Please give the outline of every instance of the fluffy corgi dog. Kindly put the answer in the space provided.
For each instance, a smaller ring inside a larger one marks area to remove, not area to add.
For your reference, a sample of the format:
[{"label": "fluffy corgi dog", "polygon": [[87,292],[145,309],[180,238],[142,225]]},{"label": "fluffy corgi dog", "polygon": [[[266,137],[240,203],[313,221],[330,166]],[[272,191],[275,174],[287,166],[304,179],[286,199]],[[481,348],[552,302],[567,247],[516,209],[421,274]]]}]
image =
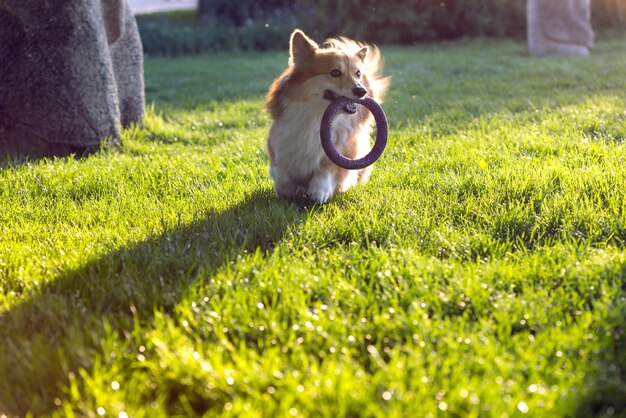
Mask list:
[{"label": "fluffy corgi dog", "polygon": [[[361,170],[347,170],[337,166],[329,160],[323,150],[320,139],[321,119],[330,101],[339,96],[351,98],[361,98],[368,95],[380,104],[390,80],[381,76],[382,60],[378,48],[344,38],[327,40],[321,47],[299,30],[295,30],[291,36],[288,68],[272,83],[267,94],[265,108],[270,114],[273,120],[267,141],[267,145],[270,162],[270,174],[277,196],[289,199],[300,193],[305,193],[313,200],[322,203],[327,202],[337,191],[344,191],[355,185],[359,180],[366,181],[371,173],[371,166]],[[333,124],[332,137],[336,148],[345,156],[352,159],[361,158],[369,152],[373,117],[364,106],[349,105],[337,114]]]}]

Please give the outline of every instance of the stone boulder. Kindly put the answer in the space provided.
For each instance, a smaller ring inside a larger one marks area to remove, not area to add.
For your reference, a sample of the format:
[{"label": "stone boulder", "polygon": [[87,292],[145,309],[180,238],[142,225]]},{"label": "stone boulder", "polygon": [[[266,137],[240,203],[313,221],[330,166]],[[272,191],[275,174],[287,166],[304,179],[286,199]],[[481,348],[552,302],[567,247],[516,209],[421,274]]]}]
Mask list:
[{"label": "stone boulder", "polygon": [[136,22],[125,0],[0,0],[0,157],[10,154],[41,156],[83,154],[97,150],[104,141],[116,142],[123,127],[142,121],[145,107],[143,72],[143,52]]},{"label": "stone boulder", "polygon": [[588,56],[593,45],[594,35],[591,24],[591,0],[527,0],[527,32],[529,53],[534,56],[562,55],[567,56]]}]

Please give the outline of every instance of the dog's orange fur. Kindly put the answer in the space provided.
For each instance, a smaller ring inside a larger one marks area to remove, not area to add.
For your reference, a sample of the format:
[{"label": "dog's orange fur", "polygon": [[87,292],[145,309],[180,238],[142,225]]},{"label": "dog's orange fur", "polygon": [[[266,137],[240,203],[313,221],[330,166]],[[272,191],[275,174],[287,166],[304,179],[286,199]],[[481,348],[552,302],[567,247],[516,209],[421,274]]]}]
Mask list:
[{"label": "dog's orange fur", "polygon": [[[321,48],[302,32],[296,29],[290,38],[290,57],[288,67],[270,86],[265,106],[273,120],[267,143],[270,160],[270,174],[274,180],[276,193],[281,197],[290,198],[302,190],[315,200],[323,203],[328,200],[338,191],[344,191],[356,184],[359,179],[367,180],[371,167],[356,172],[340,168],[328,160],[322,149],[319,134],[321,118],[329,102],[324,96],[324,91],[329,90],[340,96],[358,98],[355,88],[364,88],[368,95],[381,103],[390,79],[381,77],[382,61],[378,48],[343,38],[327,40]],[[348,158],[360,158],[369,151],[372,118],[367,109],[358,105],[355,114],[342,113],[337,116],[333,128],[333,140],[338,150]]]}]

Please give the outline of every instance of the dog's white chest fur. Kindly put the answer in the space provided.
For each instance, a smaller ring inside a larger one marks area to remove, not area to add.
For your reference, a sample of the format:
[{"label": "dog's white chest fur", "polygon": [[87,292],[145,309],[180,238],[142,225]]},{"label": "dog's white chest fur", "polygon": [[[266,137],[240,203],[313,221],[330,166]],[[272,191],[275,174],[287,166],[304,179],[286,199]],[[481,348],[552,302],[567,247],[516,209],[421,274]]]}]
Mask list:
[{"label": "dog's white chest fur", "polygon": [[[298,180],[306,181],[315,171],[319,169],[322,162],[326,157],[321,144],[320,135],[321,120],[324,112],[329,104],[328,100],[319,99],[308,102],[286,102],[284,113],[280,120],[275,122],[271,128],[272,146],[274,154],[274,163],[282,169],[288,171],[291,176]],[[342,144],[346,142],[354,128],[353,123],[349,119],[351,115],[338,114],[333,123],[333,141],[340,149]]]},{"label": "dog's white chest fur", "polygon": [[[274,180],[277,195],[288,197],[297,194],[299,190],[304,190],[310,197],[319,202],[326,202],[339,190],[343,191],[353,186],[363,173],[342,169],[329,162],[323,150],[320,137],[321,120],[329,102],[319,97],[314,97],[306,102],[285,101],[284,111],[280,119],[274,121],[269,134],[268,144],[272,158],[270,166],[270,175]],[[346,146],[357,129],[359,124],[352,114],[338,114],[334,120],[332,132],[334,145],[341,151]]]}]

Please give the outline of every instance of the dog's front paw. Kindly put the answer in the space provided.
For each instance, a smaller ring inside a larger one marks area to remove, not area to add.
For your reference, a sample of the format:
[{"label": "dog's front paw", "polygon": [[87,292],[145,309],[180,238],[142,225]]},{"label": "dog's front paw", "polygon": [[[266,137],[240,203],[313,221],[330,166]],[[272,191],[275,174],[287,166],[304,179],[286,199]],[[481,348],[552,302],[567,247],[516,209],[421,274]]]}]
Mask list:
[{"label": "dog's front paw", "polygon": [[332,177],[329,173],[319,173],[311,179],[311,181],[307,189],[307,193],[309,197],[317,202],[321,203],[325,203],[329,201],[333,196],[335,192],[336,186],[334,181]]},{"label": "dog's front paw", "polygon": [[309,189],[308,194],[311,199],[319,203],[325,203],[329,201],[332,197],[333,195],[333,191],[328,189],[315,189],[313,190]]}]

